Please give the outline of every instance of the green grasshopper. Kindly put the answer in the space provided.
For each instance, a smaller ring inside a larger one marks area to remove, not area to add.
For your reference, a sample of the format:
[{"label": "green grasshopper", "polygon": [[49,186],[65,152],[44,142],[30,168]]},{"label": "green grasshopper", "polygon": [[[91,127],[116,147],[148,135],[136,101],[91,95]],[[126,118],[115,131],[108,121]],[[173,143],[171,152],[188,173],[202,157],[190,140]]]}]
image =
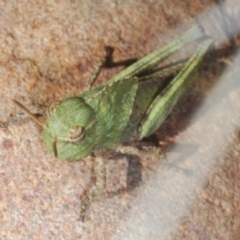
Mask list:
[{"label": "green grasshopper", "polygon": [[[137,139],[139,140],[152,134],[159,128],[181,96],[185,92],[192,86],[195,81],[199,66],[213,42],[211,38],[205,36],[203,29],[197,26],[192,28],[176,39],[172,41],[165,46],[142,58],[116,75],[109,81],[101,85],[87,91],[75,97],[71,97],[64,100],[55,102],[50,105],[47,110],[48,115],[46,123],[42,123],[27,109],[20,103],[15,100],[13,101],[26,112],[43,127],[44,143],[49,152],[61,160],[79,160],[91,154],[94,150],[110,148],[121,142]],[[186,61],[179,62],[163,68],[155,69],[160,62],[173,53],[182,48],[189,43],[199,39],[201,40],[193,55]]]},{"label": "green grasshopper", "polygon": [[[211,44],[213,43],[212,39],[206,37],[200,27],[194,27],[165,46],[142,58],[116,75],[108,82],[74,97],[52,103],[48,108],[48,118],[45,124],[40,123],[24,106],[15,100],[14,102],[43,126],[44,143],[49,152],[53,154],[58,158],[62,160],[79,160],[87,156],[96,149],[111,148],[120,142],[132,139],[141,139],[150,135],[156,131],[166,118],[182,94],[191,87],[196,79],[197,70]],[[149,74],[150,70],[157,66],[158,63],[174,52],[180,49],[186,44],[200,38],[204,38],[194,53],[187,62],[181,62],[159,70]],[[158,78],[176,73],[180,67],[181,69],[177,75],[168,83]],[[144,75],[144,71],[148,73]]]}]

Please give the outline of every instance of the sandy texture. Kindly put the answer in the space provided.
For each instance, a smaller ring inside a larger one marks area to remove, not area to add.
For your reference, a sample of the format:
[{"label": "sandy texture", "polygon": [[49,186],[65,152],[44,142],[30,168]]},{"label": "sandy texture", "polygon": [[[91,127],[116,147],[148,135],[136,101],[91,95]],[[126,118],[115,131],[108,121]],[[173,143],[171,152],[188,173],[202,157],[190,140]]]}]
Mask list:
[{"label": "sandy texture", "polygon": [[[1,83],[0,96],[0,121],[5,121],[14,109],[10,99],[15,98],[29,106],[40,104],[46,105],[54,100],[64,99],[85,90],[92,70],[103,54],[104,45],[114,46],[114,58],[116,62],[129,59],[139,58],[162,45],[187,29],[197,21],[204,26],[208,35],[212,36],[216,42],[216,49],[208,57],[202,67],[200,84],[180,101],[167,121],[153,139],[162,144],[166,158],[159,154],[156,148],[146,147],[150,143],[141,143],[137,150],[129,149],[130,155],[116,154],[113,161],[108,161],[108,190],[128,185],[131,190],[123,194],[116,194],[111,198],[93,203],[87,221],[83,223],[77,220],[81,203],[80,198],[89,180],[91,161],[90,157],[83,161],[72,163],[59,161],[49,155],[42,143],[41,130],[29,118],[6,129],[0,129],[0,239],[123,239],[237,239],[240,231],[240,170],[239,119],[240,112],[239,69],[237,55],[240,9],[238,0],[229,0],[220,7],[212,0],[180,1],[142,0],[121,1],[115,0],[89,1],[77,0],[61,1],[19,0],[0,1],[0,79]],[[102,70],[96,85],[107,80],[122,67]],[[177,57],[185,57],[183,52]]]}]

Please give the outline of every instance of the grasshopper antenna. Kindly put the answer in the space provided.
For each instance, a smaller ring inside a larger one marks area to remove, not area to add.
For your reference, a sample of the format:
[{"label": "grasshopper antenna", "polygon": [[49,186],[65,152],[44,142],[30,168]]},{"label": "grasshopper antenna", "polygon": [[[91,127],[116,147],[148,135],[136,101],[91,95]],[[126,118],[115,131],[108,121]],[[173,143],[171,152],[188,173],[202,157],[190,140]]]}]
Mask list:
[{"label": "grasshopper antenna", "polygon": [[28,115],[37,123],[44,128],[46,128],[46,125],[44,124],[40,121],[39,120],[37,117],[24,106],[19,102],[17,100],[13,99],[12,98],[13,103],[19,107],[21,109]]}]

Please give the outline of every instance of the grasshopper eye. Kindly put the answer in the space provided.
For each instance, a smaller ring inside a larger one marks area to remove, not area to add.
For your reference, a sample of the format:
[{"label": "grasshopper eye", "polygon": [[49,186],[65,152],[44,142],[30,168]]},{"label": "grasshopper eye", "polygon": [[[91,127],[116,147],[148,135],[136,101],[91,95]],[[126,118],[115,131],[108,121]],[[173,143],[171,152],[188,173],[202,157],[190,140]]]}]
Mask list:
[{"label": "grasshopper eye", "polygon": [[69,139],[71,139],[71,143],[76,144],[78,144],[84,139],[85,135],[85,129],[81,126],[74,126],[70,128],[69,131]]},{"label": "grasshopper eye", "polygon": [[69,129],[68,133],[68,137],[65,138],[61,137],[57,137],[53,143],[53,151],[56,158],[58,156],[57,151],[57,143],[63,142],[68,143],[76,144],[76,145],[81,143],[84,139],[85,135],[85,128],[81,126],[73,126]]},{"label": "grasshopper eye", "polygon": [[52,113],[54,113],[59,105],[60,105],[61,101],[56,101],[52,102],[48,107],[47,110],[47,114],[48,118]]}]

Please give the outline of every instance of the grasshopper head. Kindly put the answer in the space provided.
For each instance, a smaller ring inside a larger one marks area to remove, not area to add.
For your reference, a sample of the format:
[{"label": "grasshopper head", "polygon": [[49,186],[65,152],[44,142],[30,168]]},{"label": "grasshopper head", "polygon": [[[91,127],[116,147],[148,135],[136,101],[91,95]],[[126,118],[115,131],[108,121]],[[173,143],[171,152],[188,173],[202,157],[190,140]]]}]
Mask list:
[{"label": "grasshopper head", "polygon": [[72,160],[78,160],[89,155],[92,151],[95,145],[96,123],[96,119],[94,110],[85,102],[83,98],[79,97],[74,97],[66,99],[61,102],[57,102],[49,106],[48,110],[48,114],[47,125],[44,129],[44,142],[48,150],[53,153],[57,157],[63,160],[67,159]]}]

